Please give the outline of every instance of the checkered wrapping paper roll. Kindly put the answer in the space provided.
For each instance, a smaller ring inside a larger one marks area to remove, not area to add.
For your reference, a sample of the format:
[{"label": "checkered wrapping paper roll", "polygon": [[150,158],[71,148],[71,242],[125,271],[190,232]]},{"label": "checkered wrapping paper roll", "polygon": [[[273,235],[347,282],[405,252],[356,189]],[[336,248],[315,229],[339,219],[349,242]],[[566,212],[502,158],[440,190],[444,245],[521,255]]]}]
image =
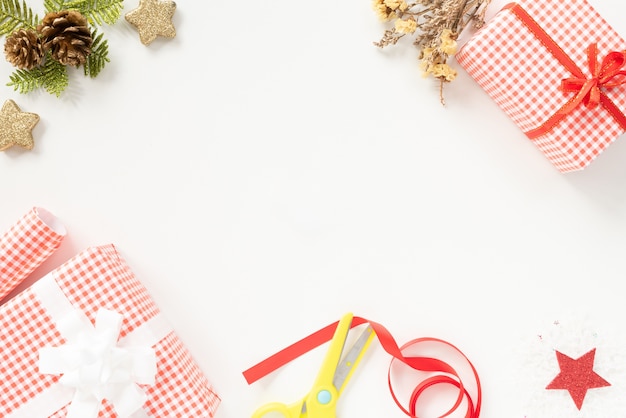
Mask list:
[{"label": "checkered wrapping paper roll", "polygon": [[[0,307],[0,416],[6,417],[58,384],[59,376],[38,373],[38,353],[41,348],[62,346],[66,341],[52,319],[50,312],[34,290],[36,283]],[[93,324],[99,309],[107,309],[124,315],[119,338],[125,338],[143,324],[161,314],[144,286],[139,282],[112,244],[88,249],[75,256],[49,274],[54,280],[71,305],[84,313]],[[148,398],[142,409],[146,416],[157,418],[171,417],[196,418],[213,417],[220,402],[219,396],[176,334],[172,330],[154,346],[157,362],[157,372],[155,384],[142,386]],[[105,399],[98,418],[114,418],[118,417],[112,405]],[[58,418],[66,417],[68,405],[48,416]]]},{"label": "checkered wrapping paper roll", "polygon": [[[506,6],[500,11],[463,46],[456,56],[457,61],[467,71],[524,133],[536,128],[553,115],[573,97],[574,93],[560,91],[561,80],[572,77],[571,73],[560,63],[541,40],[512,12],[512,6],[521,6],[574,63],[589,77],[589,68],[586,50],[591,43],[597,43],[600,60],[610,52],[626,50],[626,43],[586,0],[533,0],[514,3]],[[532,140],[539,149],[560,172],[568,172],[585,168],[610,144],[625,131],[602,105],[588,110],[582,103],[549,131]],[[623,113],[626,108],[626,86],[602,89],[608,97]]]},{"label": "checkered wrapping paper roll", "polygon": [[0,239],[0,301],[38,267],[59,247],[65,235],[65,229],[54,215],[44,209],[35,207],[20,218]]}]

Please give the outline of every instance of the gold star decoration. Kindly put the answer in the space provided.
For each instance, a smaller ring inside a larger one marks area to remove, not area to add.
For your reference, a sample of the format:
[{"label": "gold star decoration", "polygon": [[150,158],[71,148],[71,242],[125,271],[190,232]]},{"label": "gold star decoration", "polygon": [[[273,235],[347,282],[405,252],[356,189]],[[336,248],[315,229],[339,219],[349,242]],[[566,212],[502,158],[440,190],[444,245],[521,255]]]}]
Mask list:
[{"label": "gold star decoration", "polygon": [[39,115],[32,113],[22,112],[13,100],[7,100],[0,111],[0,152],[14,145],[18,145],[29,150],[33,148],[34,142],[32,135],[32,130],[39,121]]},{"label": "gold star decoration", "polygon": [[136,27],[139,32],[141,42],[146,46],[155,40],[157,36],[161,36],[169,38],[175,37],[176,33],[175,28],[172,23],[172,19],[176,8],[176,3],[173,1],[149,0],[140,0],[137,8],[129,12],[125,15],[125,19],[131,24]]}]

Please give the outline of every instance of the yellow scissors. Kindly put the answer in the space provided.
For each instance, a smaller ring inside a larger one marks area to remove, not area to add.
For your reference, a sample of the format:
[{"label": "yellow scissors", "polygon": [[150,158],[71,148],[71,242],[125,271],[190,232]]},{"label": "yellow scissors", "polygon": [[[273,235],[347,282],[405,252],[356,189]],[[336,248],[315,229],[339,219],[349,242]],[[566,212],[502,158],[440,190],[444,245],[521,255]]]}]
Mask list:
[{"label": "yellow scissors", "polygon": [[342,317],[338,324],[321,368],[310,392],[302,399],[290,405],[278,402],[274,402],[263,405],[253,413],[252,418],[332,418],[336,418],[336,403],[345,386],[369,345],[375,334],[369,325],[358,338],[342,360],[345,342],[352,323],[353,315],[349,313]]}]

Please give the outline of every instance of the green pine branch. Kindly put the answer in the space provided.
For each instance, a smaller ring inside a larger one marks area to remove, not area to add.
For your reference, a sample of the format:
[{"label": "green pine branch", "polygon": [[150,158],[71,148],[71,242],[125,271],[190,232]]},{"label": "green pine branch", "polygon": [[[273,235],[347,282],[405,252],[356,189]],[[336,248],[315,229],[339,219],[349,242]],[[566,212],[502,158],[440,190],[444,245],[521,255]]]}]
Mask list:
[{"label": "green pine branch", "polygon": [[92,34],[93,41],[91,49],[91,53],[87,56],[87,60],[84,65],[84,72],[85,76],[90,76],[91,78],[95,78],[105,66],[107,62],[110,62],[108,55],[108,42],[102,39],[104,34],[98,34],[95,30]]},{"label": "green pine branch", "polygon": [[102,25],[104,23],[111,25],[115,23],[120,18],[123,8],[123,0],[88,0],[86,2],[88,7],[83,10],[84,14],[92,24]]},{"label": "green pine branch", "polygon": [[27,28],[34,29],[38,22],[38,18],[26,4],[24,0],[0,0],[0,35],[4,35],[12,33],[15,30],[21,28]]},{"label": "green pine branch", "polygon": [[42,67],[43,71],[43,87],[49,94],[55,94],[58,98],[69,84],[69,78],[66,66],[51,58],[47,57],[46,61]]},{"label": "green pine branch", "polygon": [[17,69],[10,76],[10,81],[6,86],[11,86],[20,93],[24,94],[36,90],[42,86],[42,77],[43,71],[41,67],[36,67],[30,70]]},{"label": "green pine branch", "polygon": [[64,10],[64,5],[65,1],[63,0],[44,0],[44,9],[46,13],[52,12],[53,11],[57,11]]},{"label": "green pine branch", "polygon": [[48,93],[53,94],[59,97],[69,84],[69,79],[66,66],[52,59],[47,55],[45,63],[41,66],[29,70],[21,69],[15,70],[10,76],[10,81],[6,86],[11,86],[20,93],[28,93],[40,88],[45,89]]},{"label": "green pine branch", "polygon": [[92,25],[113,24],[120,18],[123,7],[123,0],[45,0],[44,5],[46,12],[65,10],[70,9],[77,10],[87,18]]}]

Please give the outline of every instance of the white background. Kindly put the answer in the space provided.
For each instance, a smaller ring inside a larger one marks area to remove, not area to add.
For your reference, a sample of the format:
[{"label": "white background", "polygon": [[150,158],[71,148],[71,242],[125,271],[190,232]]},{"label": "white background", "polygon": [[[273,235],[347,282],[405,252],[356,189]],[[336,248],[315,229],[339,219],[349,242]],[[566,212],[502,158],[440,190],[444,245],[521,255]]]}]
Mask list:
[{"label": "white background", "polygon": [[[561,175],[463,70],[445,89],[446,107],[439,103],[437,83],[420,75],[416,49],[407,41],[382,51],[372,45],[387,27],[376,19],[369,0],[311,3],[282,0],[228,2],[179,0],[174,20],[177,36],[142,45],[136,31],[123,18],[114,26],[101,28],[109,42],[111,61],[97,79],[84,78],[81,71],[71,72],[70,87],[60,99],[41,91],[23,96],[0,82],[0,100],[13,99],[25,111],[40,114],[32,152],[13,148],[0,154],[0,229],[5,230],[33,206],[42,206],[58,216],[69,232],[60,250],[33,274],[32,281],[88,246],[114,243],[172,323],[223,399],[217,418],[244,418],[265,401],[292,402],[307,392],[324,353],[319,349],[249,387],[240,373],[248,367],[349,312],[383,323],[400,343],[426,336],[446,339],[463,350],[479,371],[484,392],[483,418],[522,417],[529,411],[521,392],[543,388],[523,388],[534,370],[513,354],[546,325],[576,313],[619,332],[626,310],[620,285],[626,272],[626,142],[618,140],[584,171]],[[338,405],[340,418],[404,416],[388,394],[386,376],[389,358],[375,342]],[[625,5],[615,0],[590,0],[619,33],[626,33]],[[561,416],[579,416],[566,396],[551,398],[562,403]],[[7,80],[13,68],[0,62],[0,81]],[[43,4],[29,0],[31,7],[42,16]],[[489,17],[505,2],[493,0]],[[125,13],[136,7],[137,0],[126,1]]]}]

